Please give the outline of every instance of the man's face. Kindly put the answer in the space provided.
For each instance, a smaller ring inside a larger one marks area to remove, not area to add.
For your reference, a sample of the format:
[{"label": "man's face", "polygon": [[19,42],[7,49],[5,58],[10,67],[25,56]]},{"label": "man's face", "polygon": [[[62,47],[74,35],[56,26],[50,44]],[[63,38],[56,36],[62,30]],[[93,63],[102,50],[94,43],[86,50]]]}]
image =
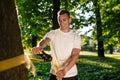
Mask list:
[{"label": "man's face", "polygon": [[64,30],[69,28],[69,23],[70,25],[71,20],[68,16],[67,14],[62,14],[64,15],[60,15],[58,18],[58,22],[61,29]]}]

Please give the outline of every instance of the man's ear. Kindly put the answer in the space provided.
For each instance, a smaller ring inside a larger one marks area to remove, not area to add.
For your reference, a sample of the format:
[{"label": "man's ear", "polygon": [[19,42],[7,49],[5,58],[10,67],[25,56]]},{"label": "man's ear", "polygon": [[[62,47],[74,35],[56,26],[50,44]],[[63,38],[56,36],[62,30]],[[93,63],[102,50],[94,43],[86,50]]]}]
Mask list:
[{"label": "man's ear", "polygon": [[73,22],[72,21],[72,18],[69,18],[69,23]]}]

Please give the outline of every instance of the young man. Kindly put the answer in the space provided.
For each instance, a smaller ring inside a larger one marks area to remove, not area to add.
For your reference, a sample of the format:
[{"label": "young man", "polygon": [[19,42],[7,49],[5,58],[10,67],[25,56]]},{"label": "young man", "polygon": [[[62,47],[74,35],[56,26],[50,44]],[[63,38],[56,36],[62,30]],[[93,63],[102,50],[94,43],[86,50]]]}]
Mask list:
[{"label": "young man", "polygon": [[80,36],[76,34],[76,33],[69,29],[71,28],[69,27],[71,22],[70,13],[68,11],[64,10],[60,10],[58,13],[58,21],[60,28],[55,30],[52,30],[46,34],[45,38],[40,42],[39,47],[34,47],[32,48],[32,52],[33,54],[37,54],[41,51],[42,51],[45,46],[50,42],[51,50],[52,61],[51,62],[51,67],[49,80],[78,80],[78,76],[76,64],[77,59],[78,59],[81,47],[81,40]]}]

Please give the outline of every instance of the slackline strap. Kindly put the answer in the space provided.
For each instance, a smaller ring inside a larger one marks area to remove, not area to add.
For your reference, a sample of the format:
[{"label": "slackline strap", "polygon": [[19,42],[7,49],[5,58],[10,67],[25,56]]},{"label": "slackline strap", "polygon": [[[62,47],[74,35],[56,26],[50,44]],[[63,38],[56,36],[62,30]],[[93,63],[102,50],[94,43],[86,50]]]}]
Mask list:
[{"label": "slackline strap", "polygon": [[24,56],[24,54],[11,58],[1,61],[0,62],[0,72],[4,71],[9,69],[20,65],[25,63]]}]

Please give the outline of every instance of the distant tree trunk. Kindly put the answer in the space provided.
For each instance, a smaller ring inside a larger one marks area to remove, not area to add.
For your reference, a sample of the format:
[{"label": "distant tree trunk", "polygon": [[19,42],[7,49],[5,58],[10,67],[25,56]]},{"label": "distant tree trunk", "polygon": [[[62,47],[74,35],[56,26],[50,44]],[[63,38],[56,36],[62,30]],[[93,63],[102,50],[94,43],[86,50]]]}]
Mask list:
[{"label": "distant tree trunk", "polygon": [[95,8],[96,20],[97,30],[97,34],[98,48],[98,56],[100,57],[104,57],[104,45],[103,41],[102,37],[103,39],[102,34],[102,27],[101,23],[100,10],[98,2],[100,2],[98,0],[94,0],[94,4]]},{"label": "distant tree trunk", "polygon": [[113,49],[114,45],[110,44],[112,45],[109,45],[110,54],[113,54],[114,49],[113,51]]},{"label": "distant tree trunk", "polygon": [[37,36],[32,35],[32,47],[35,47],[37,44]]},{"label": "distant tree trunk", "polygon": [[57,19],[57,13],[60,9],[60,0],[53,0],[53,25],[52,29],[56,29],[59,28],[58,22]]},{"label": "distant tree trunk", "polygon": [[33,31],[36,26],[35,23],[31,23],[31,29],[30,27],[31,35],[32,39],[31,37],[32,46],[30,47],[34,47],[37,46],[37,41],[38,35],[33,35],[32,33],[32,29]]},{"label": "distant tree trunk", "polygon": [[[14,1],[16,0],[0,0],[0,61],[6,60],[6,59],[18,56],[19,55],[24,54],[22,45],[21,40],[20,31],[18,23],[16,9]],[[23,65],[21,65],[16,67],[0,72],[0,80],[28,80],[28,72],[25,66]],[[1,63],[0,65],[1,67]]]},{"label": "distant tree trunk", "polygon": [[113,54],[113,48],[110,49],[110,54]]}]

